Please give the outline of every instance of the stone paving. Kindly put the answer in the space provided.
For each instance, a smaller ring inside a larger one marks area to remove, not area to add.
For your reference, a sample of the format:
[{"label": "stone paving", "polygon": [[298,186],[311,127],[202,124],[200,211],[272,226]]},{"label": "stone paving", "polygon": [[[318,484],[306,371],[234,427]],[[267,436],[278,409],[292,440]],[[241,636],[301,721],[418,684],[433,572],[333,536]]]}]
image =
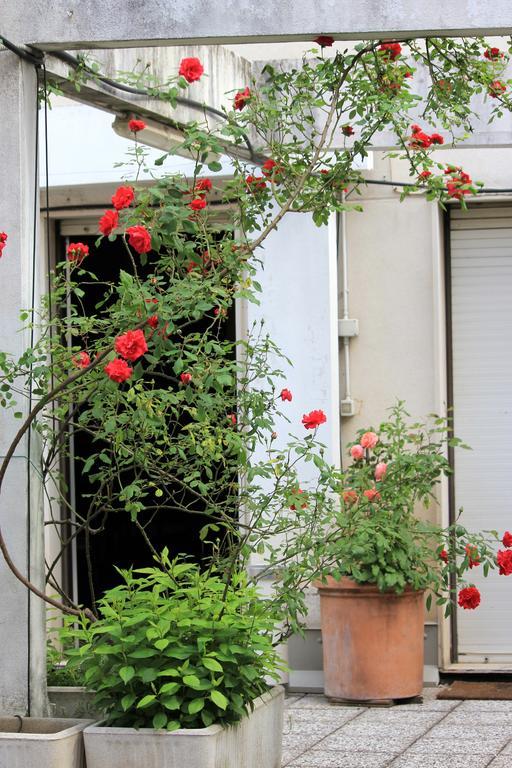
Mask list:
[{"label": "stone paving", "polygon": [[287,696],[284,722],[282,766],[288,768],[469,768],[512,768],[512,701],[439,701],[435,698],[439,688],[425,688],[423,703],[405,704],[387,708],[355,707],[329,703],[322,694],[291,695]]}]

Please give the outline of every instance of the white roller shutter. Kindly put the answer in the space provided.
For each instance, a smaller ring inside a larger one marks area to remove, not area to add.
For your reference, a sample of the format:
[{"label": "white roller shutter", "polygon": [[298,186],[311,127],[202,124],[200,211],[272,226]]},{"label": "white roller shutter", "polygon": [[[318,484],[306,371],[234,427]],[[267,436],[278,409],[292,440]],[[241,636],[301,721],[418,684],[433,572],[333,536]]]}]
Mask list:
[{"label": "white roller shutter", "polygon": [[[471,451],[457,450],[455,457],[455,507],[463,507],[462,523],[470,530],[495,529],[501,534],[506,530],[512,530],[512,207],[508,205],[489,207],[479,205],[467,211],[453,210],[451,216],[451,254],[453,401],[456,434],[472,447]],[[496,571],[484,580],[481,567],[472,569],[469,577],[482,593],[481,607],[474,611],[457,610],[458,661],[499,663],[512,670],[512,577],[499,576]]]}]

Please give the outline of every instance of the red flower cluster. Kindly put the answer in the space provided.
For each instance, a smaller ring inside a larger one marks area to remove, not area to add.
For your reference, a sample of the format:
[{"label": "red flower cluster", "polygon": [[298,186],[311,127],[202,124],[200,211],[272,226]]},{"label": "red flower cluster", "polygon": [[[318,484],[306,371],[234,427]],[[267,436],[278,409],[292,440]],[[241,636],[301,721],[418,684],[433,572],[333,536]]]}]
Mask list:
[{"label": "red flower cluster", "polygon": [[446,187],[448,196],[455,199],[460,200],[466,195],[470,195],[474,191],[469,187],[472,183],[471,177],[460,168],[450,166],[443,172],[451,177],[447,182]]},{"label": "red flower cluster", "polygon": [[489,87],[488,92],[491,98],[497,98],[503,94],[507,89],[506,85],[499,80],[496,80],[491,83]]},{"label": "red flower cluster", "polygon": [[194,192],[202,192],[206,193],[212,191],[212,181],[208,178],[204,178],[198,180],[195,185]]},{"label": "red flower cluster", "polygon": [[326,417],[325,413],[321,410],[313,410],[308,414],[304,414],[302,419],[302,423],[306,429],[315,429],[322,424],[326,422]]},{"label": "red flower cluster", "polygon": [[512,575],[512,549],[508,549],[504,550],[498,550],[497,555],[497,564],[499,567],[499,574],[509,576],[507,575]]},{"label": "red flower cluster", "polygon": [[89,254],[89,247],[85,244],[80,242],[76,243],[70,243],[66,251],[68,261],[79,266],[82,262],[85,257]]},{"label": "red flower cluster", "polygon": [[280,395],[282,402],[287,401],[291,402],[292,400],[292,394],[290,390],[286,388],[285,388],[281,391]]},{"label": "red flower cluster", "polygon": [[279,165],[276,161],[270,158],[263,163],[262,168],[262,172],[265,177],[271,180],[276,183],[278,183],[279,179],[278,177],[282,174],[284,170],[283,166]]},{"label": "red flower cluster", "polygon": [[342,127],[342,132],[344,136],[348,137],[352,136],[355,132],[352,126],[348,124],[347,124],[343,126]]},{"label": "red flower cluster", "polygon": [[357,493],[353,490],[348,490],[343,493],[343,499],[344,503],[349,504],[353,504],[357,503],[358,499],[358,497]]},{"label": "red flower cluster", "polygon": [[419,125],[414,124],[411,126],[412,134],[408,145],[413,149],[428,149],[432,144],[441,145],[444,143],[444,138],[438,133],[433,133],[429,135],[424,132]]},{"label": "red flower cluster", "polygon": [[89,355],[86,351],[80,351],[77,355],[72,358],[72,361],[75,366],[79,368],[85,368],[89,366],[91,362],[91,359]]},{"label": "red flower cluster", "polygon": [[402,49],[401,45],[396,42],[389,42],[387,43],[382,43],[379,48],[379,50],[384,56],[392,61],[394,61],[400,56]]},{"label": "red flower cluster", "polygon": [[474,586],[470,586],[460,590],[458,598],[458,605],[462,608],[466,610],[471,610],[475,609],[479,606],[481,597],[478,589]]},{"label": "red flower cluster", "polygon": [[116,210],[120,210],[126,208],[130,206],[134,199],[134,190],[130,185],[125,187],[119,187],[116,191],[112,198],[112,204]]},{"label": "red flower cluster", "polygon": [[418,180],[425,180],[429,178],[432,174],[432,172],[428,170],[423,170],[418,176]]},{"label": "red flower cluster", "polygon": [[512,533],[511,533],[507,531],[507,532],[504,533],[502,540],[503,546],[506,548],[512,548]]},{"label": "red flower cluster", "polygon": [[110,362],[104,367],[104,371],[111,380],[117,383],[121,383],[129,379],[133,373],[133,369],[125,362],[127,361],[117,358]]},{"label": "red flower cluster", "polygon": [[260,190],[266,189],[266,183],[264,178],[251,175],[248,175],[245,180],[247,185],[252,193],[253,192]]},{"label": "red flower cluster", "polygon": [[192,378],[192,374],[188,372],[185,372],[181,373],[180,378],[181,382],[185,385],[187,385],[191,382]]},{"label": "red flower cluster", "polygon": [[132,361],[136,360],[148,351],[147,343],[142,330],[140,328],[135,330],[130,330],[116,338],[114,346],[117,353],[127,360]]},{"label": "red flower cluster", "polygon": [[246,103],[250,100],[251,96],[251,92],[248,86],[242,91],[240,91],[235,94],[233,105],[234,109],[240,111],[245,107]]},{"label": "red flower cluster", "polygon": [[448,552],[443,548],[439,554],[439,559],[443,561],[443,562],[447,564],[448,562],[449,557],[448,556]]},{"label": "red flower cluster", "polygon": [[137,119],[131,119],[128,123],[128,127],[131,132],[136,133],[146,128],[146,124],[143,120]]},{"label": "red flower cluster", "polygon": [[188,83],[191,83],[199,80],[204,72],[204,68],[198,58],[194,57],[185,58],[181,61],[179,69],[179,75],[183,76]]},{"label": "red flower cluster", "polygon": [[330,47],[332,46],[334,42],[334,38],[332,36],[324,35],[318,35],[313,41],[323,48],[326,47]]},{"label": "red flower cluster", "polygon": [[483,55],[487,59],[491,61],[495,61],[503,58],[504,54],[500,50],[499,48],[495,47],[490,48],[486,49]]},{"label": "red flower cluster", "polygon": [[107,210],[104,214],[100,219],[98,227],[101,234],[105,236],[109,236],[118,226],[119,222],[119,216],[117,210]]},{"label": "red flower cluster", "polygon": [[476,546],[468,544],[465,548],[466,558],[467,556],[469,568],[471,569],[480,565],[480,557]]},{"label": "red flower cluster", "polygon": [[380,500],[381,496],[379,492],[375,489],[368,489],[363,492],[363,495],[367,498],[370,503]]},{"label": "red flower cluster", "polygon": [[5,232],[0,232],[0,257],[1,257],[4,247],[5,247],[8,236]]},{"label": "red flower cluster", "polygon": [[126,233],[128,236],[128,242],[131,247],[133,247],[136,252],[140,254],[151,252],[151,238],[150,234],[144,226],[140,225],[135,225],[127,228]]}]

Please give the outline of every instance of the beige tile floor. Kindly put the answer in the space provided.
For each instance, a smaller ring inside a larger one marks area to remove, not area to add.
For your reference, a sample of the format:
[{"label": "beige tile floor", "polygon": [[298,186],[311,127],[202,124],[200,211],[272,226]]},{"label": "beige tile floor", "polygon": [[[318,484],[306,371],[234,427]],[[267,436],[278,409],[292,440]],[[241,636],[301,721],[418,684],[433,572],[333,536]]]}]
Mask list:
[{"label": "beige tile floor", "polygon": [[329,703],[323,696],[315,694],[291,695],[287,697],[284,722],[282,766],[288,768],[512,768],[512,702],[498,701],[437,701],[435,688],[425,688],[423,703],[406,704],[388,708],[352,707]]}]

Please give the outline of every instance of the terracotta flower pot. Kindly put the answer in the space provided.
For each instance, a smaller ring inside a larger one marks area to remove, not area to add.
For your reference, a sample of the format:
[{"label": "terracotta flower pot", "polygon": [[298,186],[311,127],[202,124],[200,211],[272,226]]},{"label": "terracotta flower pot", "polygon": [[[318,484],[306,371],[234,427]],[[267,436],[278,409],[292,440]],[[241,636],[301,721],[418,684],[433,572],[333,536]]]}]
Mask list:
[{"label": "terracotta flower pot", "polygon": [[338,581],[328,576],[327,584],[317,583],[320,595],[325,688],[325,695],[334,700],[366,701],[411,698],[421,694],[423,684],[424,624],[423,592],[408,590],[401,594],[379,591],[376,585],[359,585],[347,578]]}]

